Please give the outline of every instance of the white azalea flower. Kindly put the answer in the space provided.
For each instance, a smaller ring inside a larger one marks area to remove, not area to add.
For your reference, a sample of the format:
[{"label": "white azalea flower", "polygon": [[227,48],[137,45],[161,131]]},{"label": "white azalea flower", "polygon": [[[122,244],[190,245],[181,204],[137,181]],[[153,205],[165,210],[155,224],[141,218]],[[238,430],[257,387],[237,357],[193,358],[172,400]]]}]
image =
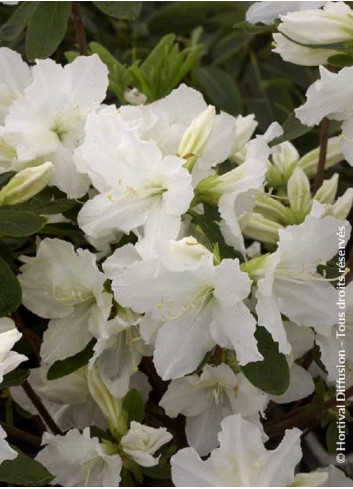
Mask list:
[{"label": "white azalea flower", "polygon": [[42,442],[45,446],[37,455],[36,460],[46,467],[55,477],[51,484],[71,487],[114,487],[118,486],[121,479],[120,474],[122,467],[122,462],[118,452],[114,453],[114,448],[108,443],[100,443],[97,438],[90,438],[89,429],[85,428],[82,434],[76,429],[71,430],[64,436],[57,435],[55,436],[48,433],[44,433]]},{"label": "white azalea flower", "polygon": [[138,313],[151,314],[153,319],[161,325],[156,337],[154,360],[158,372],[164,379],[177,378],[193,371],[199,364],[207,352],[217,343],[222,347],[235,349],[240,364],[261,360],[254,336],[255,320],[243,302],[250,292],[250,283],[247,275],[240,271],[238,260],[225,259],[217,267],[213,263],[213,256],[211,252],[197,253],[192,260],[189,251],[190,245],[184,240],[181,248],[172,241],[167,257],[174,254],[170,268],[168,258],[141,260],[133,247],[129,245],[117,250],[104,264],[104,270],[113,281],[112,286],[117,302],[125,307],[129,307]]},{"label": "white azalea flower", "polygon": [[[178,155],[187,159],[192,158],[193,162],[190,168],[192,172],[194,184],[211,173],[211,169],[226,160],[230,156],[236,135],[236,119],[232,116],[223,112],[216,115],[213,107],[208,107],[201,93],[194,89],[182,84],[165,98],[144,106],[134,107],[123,106],[119,111],[122,118],[132,127],[136,128],[141,139],[145,141],[152,140],[156,142],[163,155]],[[183,140],[186,136],[190,137],[191,132],[198,140],[201,134],[202,146],[198,145],[196,153],[192,150],[190,154],[181,154],[180,151],[184,145]],[[204,130],[200,133],[200,123]]]},{"label": "white azalea flower", "polygon": [[248,9],[246,13],[246,21],[252,24],[255,24],[260,22],[267,25],[271,25],[281,14],[285,14],[289,12],[300,11],[310,9],[319,8],[325,4],[325,2],[319,1],[275,1],[277,2],[269,1],[263,1],[259,2],[254,2]]},{"label": "white azalea flower", "polygon": [[5,439],[7,436],[6,432],[3,429],[0,424],[0,466],[3,461],[8,460],[14,460],[17,456],[17,452],[11,448]]},{"label": "white azalea flower", "polygon": [[32,70],[33,76],[33,81],[25,90],[23,96],[12,104],[5,119],[6,137],[7,142],[16,149],[16,157],[13,161],[12,168],[16,170],[20,169],[34,161],[50,161],[56,166],[52,182],[70,197],[76,198],[84,195],[87,191],[90,183],[88,177],[78,173],[73,161],[73,152],[83,141],[85,119],[90,112],[98,108],[105,96],[108,82],[106,66],[102,63],[97,55],[87,57],[78,57],[71,63],[63,67],[50,60],[38,60]]},{"label": "white azalea flower", "polygon": [[36,257],[21,257],[25,263],[21,268],[22,274],[18,277],[22,287],[24,305],[30,310],[42,317],[51,319],[44,335],[41,351],[42,358],[45,363],[52,363],[57,360],[71,356],[83,350],[90,340],[94,337],[104,336],[104,328],[110,312],[112,296],[104,290],[105,275],[97,269],[95,255],[87,250],[79,249],[75,251],[72,244],[58,239],[50,239],[46,238],[40,243]]},{"label": "white azalea flower", "polygon": [[340,350],[345,350],[347,363],[350,362],[353,364],[353,281],[345,287],[345,309],[336,310],[336,323],[340,320],[344,319],[343,323],[345,327],[344,336],[340,335],[339,327],[338,324],[335,325],[330,336],[325,336],[318,334],[316,337],[316,342],[319,346],[321,353],[321,360],[325,366],[329,376],[327,378],[329,382],[334,382],[337,380],[339,372],[337,365]]},{"label": "white azalea flower", "polygon": [[172,439],[172,435],[167,432],[166,428],[154,428],[146,426],[132,420],[129,430],[126,435],[123,436],[121,440],[121,445],[124,452],[140,465],[144,467],[151,467],[158,464],[159,458],[153,456],[156,451]]},{"label": "white azalea flower", "polygon": [[16,342],[20,339],[22,335],[17,329],[14,323],[11,319],[7,318],[1,318],[0,321],[0,384],[3,380],[3,376],[15,369],[21,362],[27,360],[26,356],[19,354],[11,350]]},{"label": "white azalea flower", "polygon": [[328,479],[324,487],[352,487],[353,482],[351,478],[347,477],[344,472],[335,466],[331,464],[329,466],[319,469],[318,469],[317,473],[328,473]]},{"label": "white azalea flower", "polygon": [[1,47],[0,50],[0,124],[2,125],[12,103],[16,100],[21,97],[25,89],[32,82],[31,68],[22,59],[20,54],[6,47]]},{"label": "white azalea flower", "polygon": [[284,230],[279,231],[279,244],[276,252],[263,258],[259,268],[256,272],[258,289],[256,293],[257,303],[256,309],[258,316],[259,324],[265,326],[279,344],[280,351],[286,354],[291,353],[291,346],[286,336],[281,317],[281,312],[297,325],[311,327],[325,336],[330,336],[332,327],[337,321],[336,309],[331,306],[336,303],[336,289],[316,271],[317,266],[328,261],[336,254],[338,246],[338,239],[336,234],[341,226],[346,226],[346,236],[350,231],[349,224],[330,217],[320,219],[309,215],[302,224],[288,227]]},{"label": "white azalea flower", "polygon": [[158,243],[177,237],[181,223],[181,215],[187,211],[193,196],[190,173],[183,167],[185,161],[175,156],[163,157],[154,141],[143,142],[132,130],[127,128],[122,119],[118,116],[115,108],[110,107],[97,114],[93,114],[88,118],[86,128],[87,136],[77,155],[77,164],[80,170],[87,172],[96,188],[100,193],[82,207],[78,217],[78,223],[93,243],[106,243],[116,240],[123,233],[135,232],[140,238],[138,246],[140,251],[148,255],[152,253]]},{"label": "white azalea flower", "polygon": [[353,67],[346,67],[342,69],[337,73],[333,73],[321,66],[320,71],[321,78],[312,84],[309,88],[306,94],[307,100],[305,104],[295,110],[296,115],[303,124],[310,125],[318,125],[324,116],[334,120],[343,121],[342,125],[341,148],[343,155],[350,165],[353,165],[353,146],[352,142],[353,130],[353,106],[350,102],[352,99],[352,89]]},{"label": "white azalea flower", "polygon": [[173,484],[178,487],[198,486],[219,487],[240,487],[244,486],[257,487],[285,486],[293,481],[295,468],[302,456],[300,445],[300,430],[294,428],[286,431],[284,438],[278,447],[274,450],[267,451],[264,446],[261,429],[251,422],[245,420],[239,415],[232,415],[224,419],[221,424],[222,430],[218,436],[220,447],[214,450],[208,459],[203,461],[193,448],[184,448],[171,458]]},{"label": "white azalea flower", "polygon": [[181,379],[174,380],[169,384],[168,389],[159,403],[165,410],[168,416],[175,417],[180,413],[186,416],[186,434],[189,445],[197,450],[202,457],[218,446],[217,437],[221,422],[226,416],[240,413],[244,417],[253,420],[258,417],[258,412],[264,410],[268,401],[268,396],[248,382],[242,373],[235,374],[225,363],[218,366],[205,365],[200,377],[196,375],[187,376]]}]

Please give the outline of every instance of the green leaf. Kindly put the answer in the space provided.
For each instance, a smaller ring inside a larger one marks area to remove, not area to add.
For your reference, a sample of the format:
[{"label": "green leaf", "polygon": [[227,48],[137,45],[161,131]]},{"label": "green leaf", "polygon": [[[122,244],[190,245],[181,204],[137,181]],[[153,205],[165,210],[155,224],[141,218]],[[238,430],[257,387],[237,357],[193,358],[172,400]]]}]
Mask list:
[{"label": "green leaf", "polygon": [[20,285],[16,277],[12,271],[9,265],[0,257],[0,317],[6,316],[10,314],[16,310],[21,303],[22,298],[22,294]]},{"label": "green leaf", "polygon": [[28,212],[17,211],[17,210],[0,209],[0,235],[11,237],[18,237],[29,236],[34,234],[44,227],[47,221],[45,218]]},{"label": "green leaf", "polygon": [[0,385],[0,389],[3,389],[15,386],[19,386],[23,384],[24,381],[28,378],[29,374],[29,370],[24,369],[20,368],[18,368],[4,376],[3,381]]},{"label": "green leaf", "polygon": [[122,1],[118,2],[106,1],[95,1],[94,4],[100,11],[109,16],[117,19],[128,20],[135,19],[141,11],[142,1]]},{"label": "green leaf", "polygon": [[160,465],[149,467],[143,467],[142,470],[143,474],[148,477],[152,479],[161,479],[170,480],[171,478],[171,468],[169,465],[165,464],[164,465]]},{"label": "green leaf", "polygon": [[68,21],[71,11],[71,2],[61,1],[63,2],[39,2],[39,3],[30,20],[26,35],[26,53],[29,61],[33,61],[37,58],[43,59],[48,57],[53,54],[65,36]]},{"label": "green leaf", "polygon": [[328,59],[327,63],[332,66],[339,68],[340,68],[353,65],[353,56],[352,56],[348,54],[335,54],[337,55],[330,56]]},{"label": "green leaf", "polygon": [[327,429],[325,438],[326,440],[326,445],[329,453],[335,453],[336,451],[336,442],[337,444],[339,434],[338,429],[336,424],[336,420],[332,420],[329,424]]},{"label": "green leaf", "polygon": [[87,245],[87,242],[82,231],[76,226],[71,223],[66,223],[62,223],[48,224],[41,229],[40,234],[51,236],[56,236],[69,238],[75,246],[80,246]]},{"label": "green leaf", "polygon": [[283,124],[283,134],[276,138],[271,141],[270,146],[272,147],[283,142],[293,140],[311,131],[312,127],[307,126],[302,124],[296,117],[294,113],[291,113],[288,117]]},{"label": "green leaf", "polygon": [[123,408],[128,414],[128,418],[130,422],[133,421],[142,422],[144,415],[145,408],[143,399],[138,391],[132,388],[125,397],[123,401]]},{"label": "green leaf", "polygon": [[3,24],[0,30],[0,40],[2,41],[9,42],[13,41],[22,34],[26,27],[33,13],[38,6],[39,2],[30,2],[20,2],[18,6],[15,10],[13,14],[8,20],[7,22]]},{"label": "green leaf", "polygon": [[7,460],[0,464],[0,481],[7,484],[25,487],[28,486],[47,486],[54,478],[47,469],[38,462],[24,454],[14,447],[13,447],[18,453],[17,458],[11,461]]},{"label": "green leaf", "polygon": [[45,214],[43,215],[59,214],[67,211],[71,209],[76,205],[76,201],[72,199],[57,199],[50,201],[45,202],[35,198],[25,204],[27,210],[31,213],[39,214],[40,215]]},{"label": "green leaf", "polygon": [[10,180],[16,173],[17,172],[11,171],[7,171],[9,172],[2,173],[0,176],[0,189],[7,184]]},{"label": "green leaf", "polygon": [[198,68],[197,72],[197,76],[202,87],[210,101],[218,108],[227,112],[233,115],[237,115],[241,112],[242,106],[242,97],[235,81],[231,75],[225,71],[214,66]]},{"label": "green leaf", "polygon": [[49,369],[47,373],[47,380],[53,380],[61,378],[74,372],[86,365],[87,365],[90,359],[93,355],[93,348],[97,340],[92,339],[85,348],[85,349],[78,353],[74,355],[63,360],[59,360],[55,362]]},{"label": "green leaf", "polygon": [[285,355],[279,353],[278,344],[274,342],[270,333],[263,327],[258,327],[256,331],[255,336],[258,342],[258,350],[264,356],[264,361],[253,362],[241,367],[243,373],[251,383],[260,389],[272,395],[281,395],[286,391],[289,385],[290,378],[289,367]]}]

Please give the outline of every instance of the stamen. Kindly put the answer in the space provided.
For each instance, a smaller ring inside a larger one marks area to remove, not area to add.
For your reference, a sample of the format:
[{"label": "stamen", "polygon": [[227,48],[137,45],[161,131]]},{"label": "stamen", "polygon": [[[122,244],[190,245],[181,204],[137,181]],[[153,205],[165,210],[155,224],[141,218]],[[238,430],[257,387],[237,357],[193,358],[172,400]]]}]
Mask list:
[{"label": "stamen", "polygon": [[178,319],[188,312],[197,307],[194,314],[196,314],[200,311],[212,294],[215,289],[211,286],[207,286],[198,290],[189,300],[186,304],[182,305],[181,309],[176,313],[173,314],[172,311],[173,303],[167,305],[168,308],[166,312],[164,309],[165,304],[161,303],[157,304],[157,307],[162,318],[166,321],[170,321]]}]

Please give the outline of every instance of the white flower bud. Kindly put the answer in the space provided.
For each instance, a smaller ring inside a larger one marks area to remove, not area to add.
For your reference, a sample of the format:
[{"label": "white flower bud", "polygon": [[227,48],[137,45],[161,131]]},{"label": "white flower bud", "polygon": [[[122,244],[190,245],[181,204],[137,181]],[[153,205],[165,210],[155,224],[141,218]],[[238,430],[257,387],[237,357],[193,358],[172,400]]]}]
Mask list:
[{"label": "white flower bud", "polygon": [[310,182],[308,178],[300,167],[297,167],[288,181],[287,188],[288,196],[291,209],[296,215],[298,217],[299,221],[304,220],[305,216],[310,212],[311,202]]},{"label": "white flower bud", "polygon": [[46,162],[39,166],[27,168],[18,172],[0,191],[0,205],[13,205],[23,203],[41,191],[50,181],[53,173],[54,165],[50,162]]},{"label": "white flower bud", "polygon": [[[258,124],[258,123],[255,119],[255,114],[251,114],[244,117],[240,115],[236,117],[235,121],[236,131],[236,138],[232,148],[230,159],[238,163],[238,164],[242,163],[246,154],[243,150],[253,134]],[[239,151],[242,154],[238,155]]]},{"label": "white flower bud", "polygon": [[199,116],[195,118],[185,132],[180,143],[178,151],[178,156],[185,159],[187,162],[187,167],[191,170],[194,164],[202,154],[213,128],[216,114],[214,106],[210,106],[199,115]]},{"label": "white flower bud", "polygon": [[278,231],[284,227],[280,224],[265,218],[262,214],[253,212],[247,212],[242,215],[239,219],[239,223],[242,231],[245,236],[252,239],[263,242],[268,243],[277,243],[278,239]]},{"label": "white flower bud", "polygon": [[349,188],[342,196],[338,198],[334,204],[326,206],[323,216],[327,216],[329,215],[334,217],[337,219],[346,219],[352,207],[353,203],[353,188]]},{"label": "white flower bud", "polygon": [[319,188],[314,197],[317,201],[323,204],[333,204],[337,192],[339,175],[336,173],[329,179],[324,181],[321,187]]},{"label": "white flower bud", "polygon": [[127,88],[124,93],[124,98],[129,104],[134,105],[138,105],[145,104],[147,101],[147,96],[139,91],[136,87],[132,88]]},{"label": "white flower bud", "polygon": [[[335,165],[340,162],[344,159],[341,149],[340,144],[340,137],[333,137],[328,140],[325,168],[327,169]],[[319,148],[315,148],[315,149],[309,152],[299,159],[297,164],[301,167],[308,177],[308,178],[312,178],[316,173],[318,164],[319,152]]]}]

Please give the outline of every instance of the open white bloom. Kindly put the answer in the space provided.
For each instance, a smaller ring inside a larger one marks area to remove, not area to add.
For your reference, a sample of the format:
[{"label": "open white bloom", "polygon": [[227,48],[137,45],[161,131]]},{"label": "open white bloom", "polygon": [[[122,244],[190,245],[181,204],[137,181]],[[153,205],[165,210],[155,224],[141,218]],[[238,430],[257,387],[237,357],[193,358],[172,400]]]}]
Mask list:
[{"label": "open white bloom", "polygon": [[218,366],[205,365],[200,376],[196,375],[187,376],[181,379],[173,380],[169,385],[167,391],[159,403],[165,410],[168,416],[175,417],[180,413],[186,416],[186,434],[189,445],[197,450],[201,456],[206,455],[218,445],[217,438],[221,422],[224,418],[232,414],[242,414],[243,418],[248,418],[253,421],[258,417],[258,412],[264,410],[268,401],[268,396],[248,382],[242,373],[235,374],[228,365],[222,364]]},{"label": "open white bloom", "polygon": [[10,107],[14,101],[21,97],[25,89],[32,82],[31,68],[22,59],[20,54],[6,47],[1,47],[0,50],[0,124],[2,125]]},{"label": "open white bloom", "polygon": [[341,148],[343,155],[351,166],[353,166],[353,103],[351,102],[353,91],[352,87],[353,73],[353,67],[346,67],[342,69],[337,73],[333,73],[321,66],[320,71],[321,78],[312,84],[309,88],[306,94],[307,100],[305,104],[295,110],[296,115],[301,122],[309,126],[319,124],[323,117],[327,117],[334,120],[343,121],[342,125]]},{"label": "open white bloom", "polygon": [[24,305],[30,310],[42,317],[51,319],[45,333],[41,349],[41,355],[44,362],[49,363],[71,356],[83,350],[92,338],[104,336],[104,328],[110,312],[112,296],[104,290],[105,275],[97,269],[96,256],[87,250],[79,249],[75,251],[73,245],[63,240],[46,238],[40,243],[35,257],[21,257],[25,264],[21,268],[22,274],[18,277],[22,287]]},{"label": "open white bloom", "polygon": [[132,420],[129,430],[126,435],[123,436],[121,440],[121,445],[124,452],[140,465],[144,467],[151,467],[158,464],[159,458],[153,456],[156,451],[172,439],[172,435],[167,432],[166,428],[154,428],[146,426]]},{"label": "open white bloom", "polygon": [[20,339],[22,335],[17,329],[14,323],[11,319],[7,318],[1,318],[0,321],[0,384],[3,380],[3,376],[15,369],[19,364],[27,359],[27,357],[11,350],[16,342]]},{"label": "open white bloom", "polygon": [[[263,359],[258,351],[254,336],[255,328],[255,320],[243,302],[250,293],[250,282],[248,276],[240,271],[238,260],[225,259],[218,265],[214,266],[212,253],[204,248],[202,253],[190,254],[189,249],[195,245],[186,238],[181,243],[172,241],[168,251],[159,259],[141,260],[134,246],[128,245],[115,251],[104,263],[104,271],[113,280],[112,286],[117,302],[125,307],[129,307],[138,313],[151,314],[152,318],[161,324],[156,337],[154,360],[158,373],[165,379],[178,378],[193,371],[200,363],[205,355],[215,344],[236,350],[239,363],[243,365],[249,362]],[[141,327],[142,335],[146,334]]]},{"label": "open white bloom", "polygon": [[254,2],[248,9],[246,13],[246,20],[250,23],[255,24],[260,22],[267,25],[271,25],[281,14],[285,14],[289,12],[301,11],[309,9],[319,8],[325,4],[325,2],[319,1],[262,1],[260,2]]},{"label": "open white bloom", "polygon": [[[230,156],[236,135],[236,119],[232,116],[223,112],[216,114],[213,106],[207,106],[201,93],[194,89],[182,84],[165,98],[144,106],[132,107],[124,106],[119,111],[124,121],[132,127],[137,129],[139,137],[145,141],[155,141],[164,156],[171,155],[177,155],[185,159],[193,175],[194,184],[211,173],[211,169],[226,160]],[[183,150],[189,146],[189,153]],[[188,139],[188,145],[185,144]]]},{"label": "open white bloom", "polygon": [[36,460],[46,467],[55,477],[52,484],[70,487],[114,487],[118,486],[121,479],[120,474],[122,467],[122,462],[118,453],[114,453],[114,447],[107,443],[100,443],[98,438],[90,438],[89,429],[85,428],[82,434],[76,429],[71,430],[64,436],[57,435],[55,436],[48,433],[44,433],[42,442],[45,446],[37,455]]},{"label": "open white bloom", "polygon": [[[302,224],[288,227],[284,230],[279,231],[280,238],[278,248],[273,254],[261,258],[258,268],[253,276],[257,278],[257,284],[258,288],[256,293],[257,303],[256,309],[258,316],[259,324],[264,326],[272,335],[274,340],[278,342],[280,351],[286,354],[291,353],[291,346],[287,339],[282,320],[281,313],[299,326],[313,327],[316,331],[325,336],[330,336],[332,327],[337,322],[337,312],[332,306],[336,301],[336,291],[329,281],[317,273],[316,269],[319,264],[324,264],[336,254],[338,247],[338,234],[340,227],[346,228],[346,236],[350,234],[350,224],[331,217],[319,218],[309,215]],[[249,266],[244,267],[249,270]]]},{"label": "open white bloom", "polygon": [[86,193],[90,183],[88,177],[78,173],[73,160],[73,152],[83,141],[85,119],[90,112],[98,108],[105,96],[108,82],[106,66],[102,63],[97,55],[87,57],[78,57],[71,63],[63,67],[57,64],[52,60],[38,60],[32,70],[33,76],[33,82],[24,90],[24,95],[12,104],[5,119],[6,141],[16,150],[16,156],[13,161],[12,168],[16,170],[37,162],[50,161],[56,166],[52,182],[70,197],[80,197]]},{"label": "open white bloom", "polygon": [[7,435],[6,433],[0,425],[0,466],[3,461],[8,460],[14,460],[17,456],[17,452],[11,448],[5,439]]},{"label": "open white bloom", "polygon": [[183,167],[186,161],[175,156],[164,157],[154,141],[143,141],[136,135],[136,131],[128,128],[114,107],[109,107],[96,114],[91,114],[88,118],[86,126],[86,138],[76,157],[78,168],[89,175],[95,187],[100,193],[83,205],[78,217],[79,224],[92,242],[98,247],[119,239],[122,233],[128,234],[132,231],[140,237],[138,245],[140,251],[147,255],[153,254],[157,244],[177,237],[181,223],[181,215],[187,211],[193,196],[190,173]]},{"label": "open white bloom", "polygon": [[[339,308],[336,312],[336,323],[330,336],[325,336],[318,334],[316,337],[316,342],[319,346],[321,353],[321,360],[329,374],[327,378],[329,382],[336,382],[339,376],[338,360],[340,356],[340,351],[345,350],[345,356],[347,363],[350,362],[353,364],[353,281],[345,287],[345,302],[340,303],[346,307],[338,306]],[[336,294],[336,303],[340,296]]]},{"label": "open white bloom", "polygon": [[262,433],[259,427],[252,423],[243,419],[240,415],[232,415],[224,419],[221,424],[222,430],[218,436],[220,447],[214,450],[208,459],[203,461],[193,448],[184,448],[171,458],[173,484],[178,487],[198,486],[219,487],[240,487],[244,486],[265,487],[277,486],[284,487],[293,481],[295,468],[302,456],[300,445],[300,430],[294,428],[286,431],[284,438],[278,447],[274,450],[267,451],[263,444]]}]

